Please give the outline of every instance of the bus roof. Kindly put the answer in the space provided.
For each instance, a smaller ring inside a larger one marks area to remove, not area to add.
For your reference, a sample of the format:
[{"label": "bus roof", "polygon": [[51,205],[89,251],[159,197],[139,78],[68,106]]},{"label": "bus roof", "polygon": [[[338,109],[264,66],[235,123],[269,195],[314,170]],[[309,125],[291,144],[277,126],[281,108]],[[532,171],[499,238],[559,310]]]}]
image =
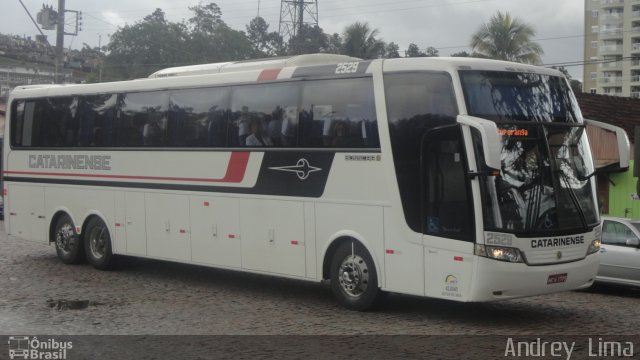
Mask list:
[{"label": "bus roof", "polygon": [[156,72],[150,75],[149,78],[159,78],[177,76],[211,74],[229,72],[270,69],[315,65],[323,65],[334,64],[344,62],[352,62],[361,61],[361,59],[344,55],[330,54],[322,54],[309,54],[284,57],[279,57],[247,60],[241,61],[206,64],[167,68]]},{"label": "bus roof", "polygon": [[372,63],[382,62],[383,72],[409,71],[440,71],[453,73],[462,70],[476,70],[522,72],[542,74],[554,76],[563,76],[561,72],[553,69],[524,64],[493,60],[462,57],[449,58],[441,57],[401,58],[395,59],[363,60],[342,55],[326,54],[310,54],[297,56],[188,66],[161,70],[146,78],[125,81],[90,84],[42,85],[18,86],[11,94],[12,98],[110,93],[125,91],[152,91],[162,89],[200,87],[238,84],[274,80],[282,80],[309,77],[329,77],[336,76],[335,64],[354,62],[359,64],[352,75],[370,73]]}]

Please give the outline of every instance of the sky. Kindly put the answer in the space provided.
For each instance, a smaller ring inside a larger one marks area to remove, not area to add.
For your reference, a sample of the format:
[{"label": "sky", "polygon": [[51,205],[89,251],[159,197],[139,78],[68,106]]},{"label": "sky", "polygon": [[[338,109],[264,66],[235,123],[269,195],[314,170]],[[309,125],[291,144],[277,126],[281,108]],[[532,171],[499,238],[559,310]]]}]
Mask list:
[{"label": "sky", "polygon": [[[461,51],[472,52],[468,45],[472,34],[498,11],[506,12],[532,25],[537,31],[535,38],[544,49],[543,61],[546,66],[581,61],[583,57],[584,27],[584,0],[323,0],[318,0],[319,26],[327,33],[342,33],[344,27],[356,21],[365,22],[379,31],[379,36],[384,42],[396,42],[403,51],[411,43],[415,43],[422,49],[432,46],[438,49],[442,57]],[[170,21],[178,22],[191,16],[188,7],[196,4],[214,2],[220,6],[223,20],[231,27],[237,30],[244,30],[249,21],[259,14],[270,24],[270,31],[278,31],[281,0],[219,0],[215,1],[181,0],[112,0],[106,1],[84,0],[66,0],[66,9],[82,11],[82,29],[77,36],[65,36],[65,47],[80,48],[86,43],[92,47],[106,44],[110,36],[121,26],[133,24],[160,7]],[[0,33],[35,37],[39,32],[18,0],[2,0],[0,11]],[[45,3],[57,9],[58,0],[21,0],[34,18]],[[573,78],[582,80],[582,68],[578,66],[567,67]],[[55,31],[43,30],[51,43],[55,43]]]}]

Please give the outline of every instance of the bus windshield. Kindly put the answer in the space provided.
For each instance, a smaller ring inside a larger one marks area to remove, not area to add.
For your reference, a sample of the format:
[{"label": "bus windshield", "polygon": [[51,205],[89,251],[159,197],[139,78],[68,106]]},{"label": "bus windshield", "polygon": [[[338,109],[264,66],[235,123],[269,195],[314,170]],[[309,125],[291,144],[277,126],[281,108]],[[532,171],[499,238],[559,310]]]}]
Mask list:
[{"label": "bus windshield", "polygon": [[582,123],[582,116],[575,100],[564,78],[538,74],[500,71],[460,71],[460,77],[462,82],[468,114],[474,116],[500,122],[522,121],[545,122]]},{"label": "bus windshield", "polygon": [[[579,110],[563,79],[533,74],[467,71],[460,73],[470,115],[496,121],[502,142],[501,171],[499,176],[482,176],[481,181],[485,229],[497,231],[534,234],[562,230],[579,230],[597,224],[599,220],[595,198],[595,188],[590,176],[595,171],[586,139],[586,133]],[[481,155],[477,145],[480,140],[476,137],[476,154]]]}]

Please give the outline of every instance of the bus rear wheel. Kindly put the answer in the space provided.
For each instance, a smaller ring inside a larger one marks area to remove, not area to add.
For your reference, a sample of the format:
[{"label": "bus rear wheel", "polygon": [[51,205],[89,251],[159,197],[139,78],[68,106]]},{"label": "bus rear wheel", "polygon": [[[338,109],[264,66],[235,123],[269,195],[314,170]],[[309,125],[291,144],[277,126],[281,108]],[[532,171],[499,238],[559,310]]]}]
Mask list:
[{"label": "bus rear wheel", "polygon": [[94,217],[88,222],[84,235],[84,245],[87,261],[97,269],[102,270],[106,270],[110,268],[113,262],[113,257],[111,245],[111,240],[109,231],[106,225],[100,218]]},{"label": "bus rear wheel", "polygon": [[331,288],[334,295],[341,304],[350,310],[364,311],[373,307],[379,298],[381,292],[378,286],[377,274],[373,260],[371,256],[365,248],[358,242],[352,241],[341,244],[336,250],[333,256],[331,266]]},{"label": "bus rear wheel", "polygon": [[61,261],[66,264],[76,264],[82,261],[84,256],[83,245],[79,238],[78,234],[76,233],[74,224],[70,217],[66,214],[57,219],[53,235],[57,254]]}]

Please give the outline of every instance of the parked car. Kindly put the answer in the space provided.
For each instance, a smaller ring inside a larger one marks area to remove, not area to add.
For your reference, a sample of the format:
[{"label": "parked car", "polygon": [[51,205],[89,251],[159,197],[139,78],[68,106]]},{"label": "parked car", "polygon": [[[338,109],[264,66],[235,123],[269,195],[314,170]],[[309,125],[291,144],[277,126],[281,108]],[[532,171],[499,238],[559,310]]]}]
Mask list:
[{"label": "parked car", "polygon": [[596,280],[598,282],[628,285],[640,287],[640,220],[631,220],[623,218],[609,217],[603,216],[603,223],[602,244],[600,252],[600,265]]}]

